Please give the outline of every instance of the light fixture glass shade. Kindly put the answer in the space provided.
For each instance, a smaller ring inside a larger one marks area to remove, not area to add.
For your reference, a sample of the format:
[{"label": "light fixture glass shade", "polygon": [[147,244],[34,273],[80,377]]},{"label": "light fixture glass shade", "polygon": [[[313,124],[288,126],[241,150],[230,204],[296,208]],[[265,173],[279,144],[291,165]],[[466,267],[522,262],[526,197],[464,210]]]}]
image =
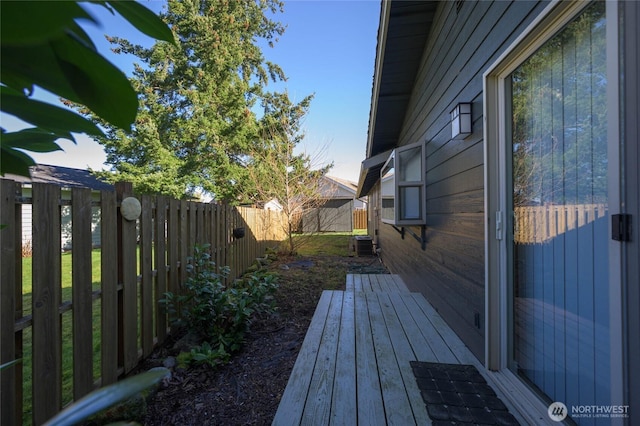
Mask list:
[{"label": "light fixture glass shade", "polygon": [[452,139],[462,139],[472,133],[471,104],[472,103],[459,103],[451,112],[451,117]]}]

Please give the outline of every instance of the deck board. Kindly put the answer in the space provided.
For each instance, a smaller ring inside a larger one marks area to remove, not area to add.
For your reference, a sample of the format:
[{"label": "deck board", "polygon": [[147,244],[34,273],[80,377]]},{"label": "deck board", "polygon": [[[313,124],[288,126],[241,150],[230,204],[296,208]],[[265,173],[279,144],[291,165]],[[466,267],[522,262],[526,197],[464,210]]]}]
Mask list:
[{"label": "deck board", "polygon": [[350,411],[357,403],[356,394],[357,388],[356,377],[353,373],[353,369],[356,364],[355,313],[354,298],[354,292],[345,292],[342,301],[342,315],[339,327],[339,337],[332,399],[330,424],[339,425],[344,425],[352,423],[352,415]]},{"label": "deck board", "polygon": [[[357,415],[358,425],[366,426],[369,425],[382,425],[386,424],[383,404],[372,333],[369,318],[369,312],[366,298],[360,297],[355,300],[356,328],[356,374],[357,388],[359,391],[356,396],[357,400]],[[363,389],[368,389],[368,392],[362,392]]]},{"label": "deck board", "polygon": [[[419,294],[414,294],[413,298],[417,305],[421,308],[425,318],[427,318],[432,325],[433,329],[438,331],[439,339],[435,338],[431,341],[435,345],[435,341],[444,342],[448,351],[443,347],[437,352],[439,362],[451,363],[472,364],[478,367],[482,367],[479,362],[462,341],[458,335],[450,328],[442,318],[423,296]],[[428,330],[428,327],[421,330]]]},{"label": "deck board", "polygon": [[367,301],[377,363],[378,372],[385,410],[385,416],[388,424],[407,425],[413,423],[413,415],[406,392],[404,383],[398,378],[402,377],[393,348],[390,335],[399,331],[397,330],[389,330],[384,318],[380,301],[375,293],[364,293]]},{"label": "deck board", "polygon": [[[453,338],[449,339],[442,336],[443,330],[449,328],[436,311],[431,306],[422,295],[415,293],[404,299],[409,306],[408,307],[416,323],[420,325],[419,330],[427,345],[432,351],[435,357],[431,362],[455,363],[459,363],[458,359],[451,349],[450,344],[455,341]],[[455,338],[459,340],[458,336],[454,334]],[[418,334],[414,338],[419,339]]]},{"label": "deck board", "polygon": [[318,303],[317,307],[291,373],[289,380],[282,397],[273,424],[282,425],[299,425],[301,420],[311,381],[311,376],[308,371],[313,371],[313,365],[315,365],[322,334],[324,330],[325,321],[328,314],[332,294],[329,292],[323,292]]},{"label": "deck board", "polygon": [[415,314],[412,314],[411,309],[413,300],[410,294],[405,295],[397,293],[390,293],[389,296],[394,306],[399,320],[402,324],[406,334],[410,337],[409,342],[414,353],[417,359],[437,361],[437,358],[432,347],[423,335],[419,321],[424,321],[421,316],[416,319]]},{"label": "deck board", "polygon": [[331,411],[331,405],[339,336],[339,330],[342,313],[343,291],[331,291],[331,300],[325,325],[317,355],[316,364],[323,368],[314,368],[301,424],[306,425],[328,424]]},{"label": "deck board", "polygon": [[[409,424],[413,421],[417,424],[428,424],[429,418],[424,403],[414,377],[410,362],[416,360],[416,356],[412,347],[408,336],[396,312],[396,305],[392,304],[389,294],[381,293],[377,295],[380,305],[387,327],[390,339],[391,345],[402,380],[394,380],[401,384],[404,392],[403,397],[403,404],[405,400],[409,410],[406,414],[406,418],[402,418],[399,422],[393,421],[389,423],[396,424]],[[410,413],[413,417],[408,417]]]},{"label": "deck board", "polygon": [[461,363],[478,363],[469,351],[421,294],[410,292],[397,275],[376,275],[354,274],[347,276],[345,291],[324,291],[321,297],[273,421],[273,425],[342,425],[347,424],[372,425],[427,425],[431,424],[411,368],[410,361]]}]

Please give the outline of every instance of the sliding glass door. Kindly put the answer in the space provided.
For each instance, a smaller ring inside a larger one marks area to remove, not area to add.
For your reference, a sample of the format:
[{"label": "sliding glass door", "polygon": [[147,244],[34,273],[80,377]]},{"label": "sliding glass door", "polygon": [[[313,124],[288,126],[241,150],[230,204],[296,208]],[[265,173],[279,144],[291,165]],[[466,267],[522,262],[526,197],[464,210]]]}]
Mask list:
[{"label": "sliding glass door", "polygon": [[[511,286],[511,369],[550,401],[561,401],[568,405],[610,405],[609,264],[609,233],[607,131],[606,19],[604,2],[596,2],[588,7],[517,67],[506,80],[506,97],[508,129],[507,153],[511,173],[507,191],[513,223],[509,246]],[[581,424],[589,424],[597,419],[585,419]]]}]

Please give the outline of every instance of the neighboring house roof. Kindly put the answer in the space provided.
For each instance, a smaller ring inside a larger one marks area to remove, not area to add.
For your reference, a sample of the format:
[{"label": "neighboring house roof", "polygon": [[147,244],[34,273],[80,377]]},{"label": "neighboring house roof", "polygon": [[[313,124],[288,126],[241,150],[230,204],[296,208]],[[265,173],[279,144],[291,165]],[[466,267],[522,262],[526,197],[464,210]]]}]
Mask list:
[{"label": "neighboring house roof", "polygon": [[321,188],[322,195],[328,198],[355,198],[357,186],[356,184],[347,180],[331,176],[323,176]]},{"label": "neighboring house roof", "polygon": [[327,176],[325,177],[336,182],[340,184],[345,187],[352,189],[354,192],[357,188],[357,183],[346,179],[331,176]]},{"label": "neighboring house roof", "polygon": [[382,166],[397,143],[426,42],[431,31],[438,1],[383,1],[378,34],[378,42],[375,65],[366,155],[366,159],[361,167],[357,193],[358,197],[366,195],[379,179]]},{"label": "neighboring house roof", "polygon": [[[355,182],[340,178],[325,175],[321,179],[319,186],[319,190],[321,198],[331,200],[352,200],[356,198],[355,196],[357,188],[357,184]],[[258,203],[258,205],[265,209],[276,210],[282,210],[282,205],[278,200],[274,199],[263,203]],[[366,200],[358,200],[365,204]]]},{"label": "neighboring house roof", "polygon": [[23,183],[45,183],[54,184],[64,188],[80,187],[87,188],[94,190],[114,190],[113,185],[100,180],[89,171],[87,170],[48,165],[38,164],[29,168],[31,177],[30,178],[23,176],[11,174],[6,174],[4,178]]},{"label": "neighboring house roof", "polygon": [[351,199],[355,198],[357,187],[356,183],[345,179],[328,176],[323,176],[320,188],[321,196],[332,199]]}]

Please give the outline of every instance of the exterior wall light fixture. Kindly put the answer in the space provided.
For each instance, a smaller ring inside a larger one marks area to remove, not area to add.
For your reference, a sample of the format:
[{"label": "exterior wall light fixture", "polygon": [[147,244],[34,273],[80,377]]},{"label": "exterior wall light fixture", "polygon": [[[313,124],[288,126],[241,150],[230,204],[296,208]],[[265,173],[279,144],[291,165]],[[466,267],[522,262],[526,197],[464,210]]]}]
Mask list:
[{"label": "exterior wall light fixture", "polygon": [[463,139],[472,133],[472,126],[471,103],[458,103],[455,108],[451,112],[451,117],[452,139]]}]

